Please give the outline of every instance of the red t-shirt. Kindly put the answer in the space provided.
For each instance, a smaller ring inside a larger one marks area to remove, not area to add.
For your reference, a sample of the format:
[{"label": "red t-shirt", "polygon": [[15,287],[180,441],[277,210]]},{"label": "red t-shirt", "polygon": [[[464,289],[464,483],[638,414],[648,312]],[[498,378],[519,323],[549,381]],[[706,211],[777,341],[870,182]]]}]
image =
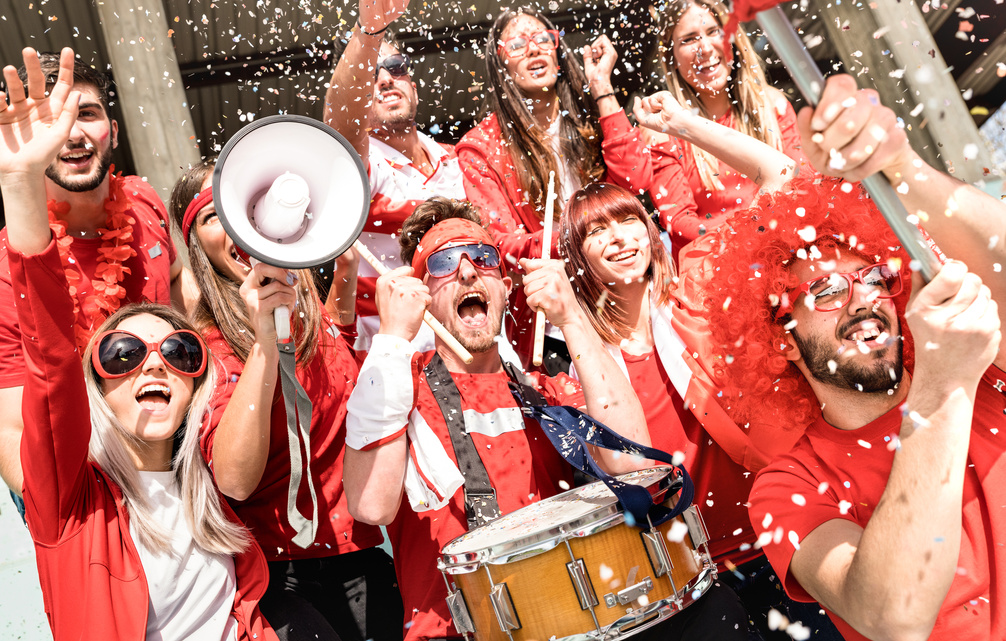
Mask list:
[{"label": "red t-shirt", "polygon": [[694,504],[698,507],[709,533],[709,550],[721,571],[726,571],[725,560],[737,566],[762,555],[753,546],[756,539],[748,518],[747,501],[754,475],[735,462],[703,429],[697,418],[688,410],[653,350],[648,355],[636,356],[622,352],[631,383],[643,407],[653,447],[672,454],[679,451],[685,455],[684,464],[695,485]]},{"label": "red t-shirt", "polygon": [[[725,189],[709,192],[702,183],[691,146],[683,143],[673,136],[669,141],[651,147],[653,163],[653,183],[649,191],[651,198],[660,211],[661,224],[669,232],[675,257],[682,247],[722,223],[728,215],[750,205],[760,189],[757,184],[723,162],[718,163],[717,176]],[[778,117],[784,154],[801,163],[801,171],[812,171],[803,154],[794,110],[787,100],[784,114]],[[682,207],[680,190],[676,188],[683,175],[690,189],[695,208]],[[729,112],[715,122],[729,128],[735,128],[733,113]]]},{"label": "red t-shirt", "polygon": [[[560,482],[564,481],[568,490],[572,479],[572,469],[556,451],[535,421],[526,418],[523,429],[508,429],[492,436],[486,434],[500,429],[491,419],[497,409],[518,407],[509,390],[507,374],[467,374],[451,373],[461,395],[462,411],[475,413],[489,420],[466,420],[466,424],[497,494],[499,509],[505,514],[563,491]],[[441,550],[448,542],[468,531],[463,488],[459,488],[451,498],[451,502],[441,509],[416,512],[404,499],[395,520],[387,528],[395,553],[396,568],[405,610],[405,638],[409,640],[460,636],[452,623],[445,600],[447,596],[446,584],[436,565]],[[456,466],[457,461],[443,415],[423,374],[420,381],[413,383],[418,391],[415,409],[430,426]],[[584,406],[584,399],[578,383],[565,375],[554,378],[532,374],[537,377],[537,387],[550,405]],[[428,363],[434,352],[423,354],[423,362]]]},{"label": "red t-shirt", "polygon": [[[821,418],[810,426],[795,448],[758,474],[751,496],[751,519],[757,532],[767,531],[776,536],[763,549],[794,600],[814,601],[788,571],[795,549],[790,537],[801,540],[818,526],[832,519],[847,519],[865,528],[884,491],[893,463],[894,453],[887,445],[900,431],[902,416],[898,406],[862,428],[848,431],[832,427]],[[983,376],[976,397],[963,495],[962,532],[959,567],[929,639],[938,641],[964,639],[1006,639],[1006,623],[1001,605],[994,602],[1006,593],[1006,510],[1006,377],[1005,373],[993,366]],[[829,613],[848,641],[865,639],[837,616]],[[764,526],[769,514],[772,522]]]},{"label": "red t-shirt", "polygon": [[[176,252],[170,236],[169,222],[162,203],[152,187],[137,176],[123,177],[123,189],[132,204],[134,241],[130,245],[137,253],[123,264],[130,270],[121,283],[126,290],[124,303],[148,301],[171,305],[170,269],[176,258]],[[14,309],[14,300],[9,267],[6,228],[0,231],[0,389],[23,386],[24,368],[20,331]],[[70,244],[70,252],[77,269],[81,274],[76,295],[80,308],[76,321],[80,326],[96,328],[104,321],[105,315],[97,315],[85,305],[86,298],[93,293],[91,280],[96,268],[101,239],[78,239]]]},{"label": "red t-shirt", "polygon": [[[229,500],[235,511],[249,528],[263,550],[268,561],[326,557],[379,545],[384,539],[378,527],[357,522],[350,516],[342,483],[345,437],[346,403],[355,384],[359,369],[354,353],[343,340],[323,329],[319,333],[318,352],[310,362],[297,368],[297,377],[312,402],[310,463],[318,502],[319,523],[314,544],[306,550],[292,543],[295,532],[288,522],[286,503],[290,473],[290,461],[285,408],[281,387],[278,382],[272,403],[269,451],[265,470],[258,486],[245,501]],[[218,386],[212,401],[212,413],[204,424],[201,445],[204,456],[211,466],[215,432],[245,365],[233,353],[220,332],[214,328],[204,336],[217,361]],[[298,496],[298,507],[302,515],[311,516],[310,492],[303,483]],[[326,317],[326,326],[333,327]]]}]

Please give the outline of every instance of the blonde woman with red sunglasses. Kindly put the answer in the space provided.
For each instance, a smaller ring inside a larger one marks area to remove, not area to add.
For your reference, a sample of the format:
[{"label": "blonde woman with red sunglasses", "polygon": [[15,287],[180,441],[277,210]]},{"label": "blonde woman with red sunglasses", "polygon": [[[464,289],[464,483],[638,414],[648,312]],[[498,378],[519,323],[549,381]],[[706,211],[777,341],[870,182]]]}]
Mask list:
[{"label": "blonde woman with red sunglasses", "polygon": [[153,304],[126,306],[108,318],[86,347],[83,373],[75,342],[73,304],[46,210],[44,173],[74,125],[80,93],[72,90],[73,51],[63,49],[58,80],[48,97],[36,52],[25,48],[24,61],[29,74],[27,92],[11,65],[2,70],[10,97],[0,94],[0,185],[7,209],[11,273],[28,368],[22,407],[25,427],[21,448],[27,523],[35,544],[40,581],[54,639],[177,640],[193,638],[244,641],[276,638],[256,606],[267,580],[263,555],[217,492],[198,447],[198,430],[185,427],[199,425],[214,385],[209,352],[184,318],[169,308]]}]

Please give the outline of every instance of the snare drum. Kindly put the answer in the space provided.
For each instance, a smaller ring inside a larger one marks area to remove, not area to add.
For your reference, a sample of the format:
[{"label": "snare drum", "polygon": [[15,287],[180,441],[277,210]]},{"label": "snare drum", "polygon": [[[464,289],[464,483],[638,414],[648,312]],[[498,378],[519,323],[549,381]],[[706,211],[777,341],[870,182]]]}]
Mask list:
[{"label": "snare drum", "polygon": [[[696,506],[657,527],[635,527],[628,525],[614,495],[600,480],[524,507],[453,540],[444,547],[438,565],[448,585],[448,603],[457,631],[480,641],[541,641],[572,639],[587,641],[628,636],[649,627],[683,609],[710,588],[717,574],[706,544],[708,536]],[[648,488],[656,502],[672,507],[682,480],[672,476],[670,467],[660,467],[620,476],[621,480]]]}]

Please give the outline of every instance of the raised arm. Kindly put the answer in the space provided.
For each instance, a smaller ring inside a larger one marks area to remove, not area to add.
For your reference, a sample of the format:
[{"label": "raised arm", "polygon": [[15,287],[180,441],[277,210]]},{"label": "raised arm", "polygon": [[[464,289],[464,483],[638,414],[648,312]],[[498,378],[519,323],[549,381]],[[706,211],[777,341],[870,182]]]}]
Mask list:
[{"label": "raised arm", "polygon": [[[918,288],[906,314],[917,346],[917,360],[891,472],[884,491],[865,529],[836,516],[806,535],[791,559],[790,572],[808,593],[870,639],[927,639],[956,574],[961,548],[963,492],[976,391],[981,377],[999,348],[1001,335],[996,306],[987,287],[959,261],[946,264],[929,285]],[[794,502],[788,494],[782,498],[783,505]],[[787,527],[782,519],[771,526]]]},{"label": "raised arm", "polygon": [[350,40],[334,71],[326,91],[323,121],[348,139],[366,164],[369,155],[369,117],[374,97],[374,83],[383,31],[406,10],[409,0],[359,0],[359,18],[352,30]]},{"label": "raised arm", "polygon": [[356,305],[358,278],[358,272],[360,257],[355,248],[351,248],[334,260],[334,270],[332,283],[325,301],[325,308],[337,325],[346,326],[355,324],[356,316]]},{"label": "raised arm", "polygon": [[[644,413],[630,382],[615,362],[575,298],[562,260],[547,260],[536,259],[520,261],[527,273],[523,282],[529,307],[544,310],[549,322],[561,329],[583,390],[588,414],[625,437],[644,445],[651,444]],[[643,460],[596,448],[595,455],[604,469],[613,475],[638,470]]]},{"label": "raised arm", "polygon": [[[211,450],[214,476],[220,491],[231,499],[244,500],[258,487],[267,463],[270,444],[272,406],[277,387],[279,355],[274,318],[274,310],[282,305],[292,309],[297,299],[291,272],[259,262],[250,271],[240,289],[255,332],[255,341],[237,381],[228,397],[217,395],[217,401],[227,404],[217,424],[208,426],[212,440]],[[232,383],[222,376],[219,383],[226,387]]]},{"label": "raised arm", "polygon": [[611,80],[611,76],[618,56],[610,40],[606,35],[602,35],[589,45],[583,47],[581,51],[584,67],[584,72],[588,79],[590,95],[596,102],[601,118],[621,110],[617,95],[614,90]]},{"label": "raised arm", "polygon": [[752,137],[698,115],[680,105],[669,91],[661,91],[637,101],[634,107],[634,114],[642,126],[668,134],[706,150],[731,167],[749,178],[763,190],[771,192],[782,188],[794,175],[796,164],[793,159]]},{"label": "raised arm", "polygon": [[36,52],[28,47],[22,52],[28,75],[27,93],[13,66],[6,66],[2,72],[9,92],[7,96],[0,92],[0,187],[3,191],[9,245],[11,249],[27,255],[41,253],[50,242],[51,235],[46,204],[45,171],[67,139],[77,116],[78,92],[72,92],[73,51],[68,48],[61,52],[59,76],[49,96],[45,95],[45,81]]},{"label": "raised arm", "polygon": [[419,279],[412,277],[412,267],[404,266],[378,277],[376,292],[381,324],[378,334],[374,336],[370,351],[362,366],[357,384],[347,404],[347,446],[344,465],[343,478],[350,513],[357,520],[373,524],[389,524],[396,516],[402,499],[408,462],[407,429],[418,383],[417,353],[411,342],[418,332],[430,299],[429,289]]},{"label": "raised arm", "polygon": [[[880,104],[876,92],[869,90],[857,90],[855,80],[846,74],[829,77],[821,102],[816,109],[804,108],[798,116],[804,151],[815,168],[821,173],[857,181],[874,173],[883,172],[897,189],[898,196],[909,212],[918,215],[921,224],[948,256],[965,262],[971,271],[981,277],[998,303],[1001,323],[1006,309],[1006,278],[1002,272],[1006,260],[1006,204],[928,165],[912,150],[905,133],[893,112]],[[994,364],[1006,370],[1006,354],[1000,354]]]},{"label": "raised arm", "polygon": [[79,93],[72,91],[73,52],[69,49],[62,50],[58,78],[48,98],[45,94],[45,82],[35,50],[28,48],[22,52],[28,76],[27,92],[12,65],[2,69],[9,95],[0,94],[0,183],[5,205],[12,282],[28,368],[20,410],[26,427],[20,438],[21,465],[25,481],[25,500],[34,539],[44,543],[58,542],[74,508],[87,458],[90,427],[86,393],[74,337],[72,305],[60,259],[52,240],[47,211],[44,172],[67,139],[76,119]]}]

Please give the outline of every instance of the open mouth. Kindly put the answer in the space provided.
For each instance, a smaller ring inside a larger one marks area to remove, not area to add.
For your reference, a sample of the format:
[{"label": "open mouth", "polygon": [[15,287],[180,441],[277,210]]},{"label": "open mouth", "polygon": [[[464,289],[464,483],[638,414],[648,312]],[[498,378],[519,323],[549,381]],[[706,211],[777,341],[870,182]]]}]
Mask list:
[{"label": "open mouth", "polygon": [[155,412],[161,411],[167,408],[170,402],[171,394],[170,388],[162,384],[149,384],[142,387],[135,398],[143,410]]},{"label": "open mouth", "polygon": [[611,262],[622,262],[630,260],[636,257],[639,251],[634,249],[632,250],[626,250],[609,257],[607,260]]},{"label": "open mouth", "polygon": [[715,72],[719,68],[720,64],[720,60],[719,59],[711,61],[696,66],[697,73],[704,74],[709,74]]},{"label": "open mouth", "polygon": [[250,270],[251,268],[250,256],[236,245],[232,245],[230,249],[230,255],[233,260],[246,270]]},{"label": "open mouth", "polygon": [[462,296],[457,307],[457,312],[459,317],[464,324],[471,327],[481,327],[487,324],[488,318],[487,314],[488,310],[487,297],[485,293],[476,290],[467,293]]},{"label": "open mouth", "polygon": [[404,96],[398,90],[392,90],[388,91],[382,92],[378,95],[378,102],[386,106],[390,106],[396,104],[402,100]]},{"label": "open mouth", "polygon": [[87,166],[94,155],[92,146],[88,145],[85,147],[81,147],[73,149],[64,154],[59,157],[60,161],[74,168],[83,168]]},{"label": "open mouth", "polygon": [[547,61],[539,59],[531,62],[527,65],[527,70],[530,76],[536,78],[540,77],[546,73],[548,69],[548,65]]},{"label": "open mouth", "polygon": [[857,322],[850,327],[846,328],[843,336],[844,340],[852,342],[870,349],[880,349],[887,346],[890,336],[886,330],[883,322],[878,319],[872,318]]}]

